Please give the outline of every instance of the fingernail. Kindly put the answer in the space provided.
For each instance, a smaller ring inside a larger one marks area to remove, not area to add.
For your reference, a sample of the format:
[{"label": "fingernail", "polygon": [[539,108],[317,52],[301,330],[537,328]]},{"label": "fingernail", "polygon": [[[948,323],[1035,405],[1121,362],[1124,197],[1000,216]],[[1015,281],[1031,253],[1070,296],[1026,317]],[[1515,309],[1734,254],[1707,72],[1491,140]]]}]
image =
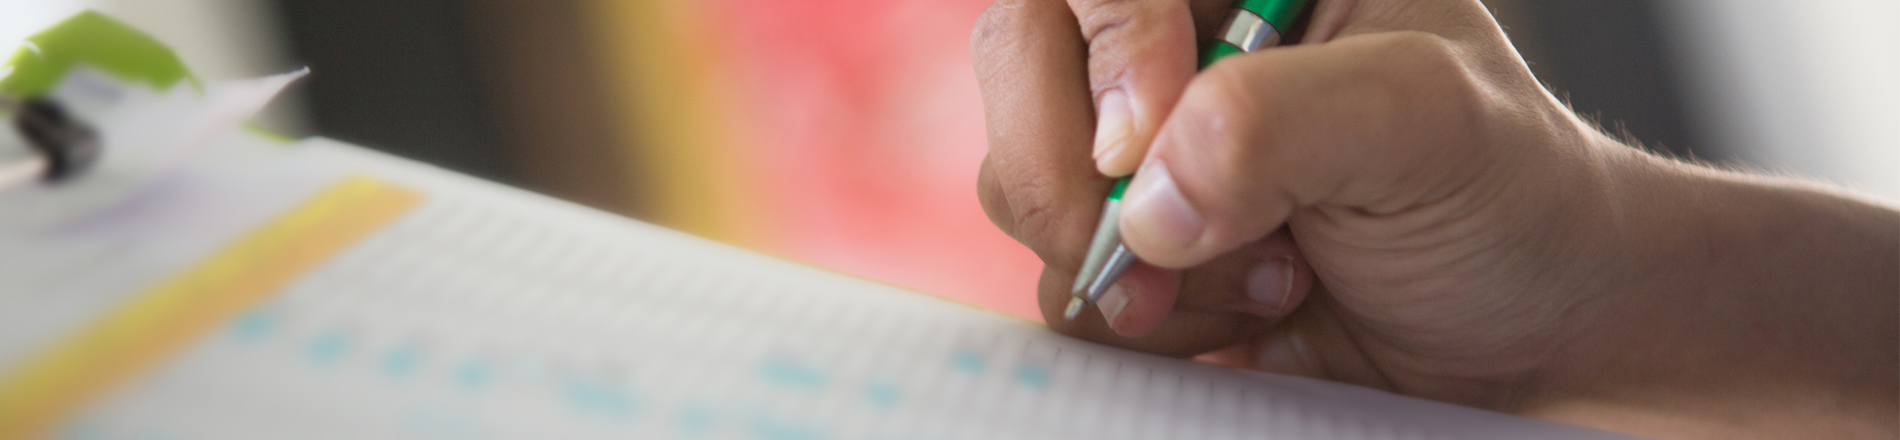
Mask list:
[{"label": "fingernail", "polygon": [[1094,139],[1093,156],[1098,163],[1114,158],[1115,154],[1125,148],[1132,129],[1132,112],[1126,95],[1121,90],[1110,90],[1102,95],[1097,111],[1097,128]]},{"label": "fingernail", "polygon": [[1098,299],[1097,305],[1110,327],[1120,332],[1117,323],[1121,313],[1130,301],[1126,291],[1120,283],[1116,283],[1103,293],[1102,297]]},{"label": "fingernail", "polygon": [[1187,247],[1199,238],[1205,226],[1202,218],[1185,199],[1162,161],[1150,160],[1141,169],[1124,195],[1125,205],[1122,217],[1125,232],[1133,238],[1137,238],[1152,245],[1177,249]]},{"label": "fingernail", "polygon": [[1290,296],[1293,280],[1293,266],[1291,257],[1269,258],[1254,268],[1249,275],[1247,283],[1248,298],[1255,303],[1277,313],[1285,306]]}]

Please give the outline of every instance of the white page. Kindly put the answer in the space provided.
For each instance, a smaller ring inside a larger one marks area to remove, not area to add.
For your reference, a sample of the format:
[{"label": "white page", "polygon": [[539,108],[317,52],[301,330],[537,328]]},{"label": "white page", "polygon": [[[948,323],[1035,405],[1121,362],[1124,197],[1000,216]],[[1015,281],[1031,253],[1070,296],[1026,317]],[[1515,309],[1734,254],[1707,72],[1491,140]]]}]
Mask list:
[{"label": "white page", "polygon": [[[736,438],[774,440],[825,439],[1154,438],[1622,438],[1607,433],[1474,410],[1325,382],[1255,374],[1124,351],[1063,337],[1033,323],[752,253],[577,206],[327,141],[313,140],[291,154],[307,175],[365,173],[429,195],[417,208],[300,278],[278,294],[68,421],[58,432],[77,438],[251,439],[340,438]],[[296,188],[297,183],[259,176],[254,186]]]},{"label": "white page", "polygon": [[232,130],[305,71],[253,79],[211,82],[202,89],[181,86],[162,93],[124,84],[108,75],[82,66],[73,70],[51,94],[79,119],[95,122],[105,146],[98,161],[78,179],[59,183],[0,187],[0,370],[42,342],[69,333],[161,277],[195,262],[227,241],[296,204],[334,180],[334,167],[322,169],[291,158],[285,144]]}]

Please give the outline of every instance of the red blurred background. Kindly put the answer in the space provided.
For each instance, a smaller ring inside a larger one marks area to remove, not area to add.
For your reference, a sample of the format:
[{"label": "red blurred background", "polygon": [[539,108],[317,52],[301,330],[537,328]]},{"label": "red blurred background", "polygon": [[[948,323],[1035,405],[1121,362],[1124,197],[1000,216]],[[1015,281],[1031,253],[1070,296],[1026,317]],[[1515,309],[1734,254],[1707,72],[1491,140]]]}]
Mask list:
[{"label": "red blurred background", "polygon": [[967,44],[970,27],[987,2],[971,0],[731,0],[722,2],[714,16],[729,18],[734,32],[730,42],[733,95],[731,125],[747,127],[748,135],[734,146],[760,177],[752,183],[764,208],[756,226],[762,235],[760,248],[787,257],[1037,320],[1033,288],[1041,265],[1034,255],[996,230],[985,218],[974,194],[976,171],[986,149],[981,103],[970,66]]}]

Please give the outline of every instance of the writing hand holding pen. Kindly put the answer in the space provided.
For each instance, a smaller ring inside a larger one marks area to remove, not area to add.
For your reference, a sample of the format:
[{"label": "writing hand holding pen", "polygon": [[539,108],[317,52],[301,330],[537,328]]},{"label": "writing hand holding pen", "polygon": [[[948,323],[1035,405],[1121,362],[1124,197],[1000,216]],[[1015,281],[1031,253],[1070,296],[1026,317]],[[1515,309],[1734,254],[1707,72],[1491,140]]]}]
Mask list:
[{"label": "writing hand holding pen", "polygon": [[[1346,382],[1427,398],[1656,437],[1887,435],[1900,429],[1900,365],[1900,213],[1890,204],[1803,182],[1734,173],[1658,158],[1604,135],[1542,88],[1481,4],[1474,0],[1317,0],[1299,44],[1228,57],[1195,74],[1196,42],[1209,40],[1232,4],[1223,0],[998,0],[982,17],[973,36],[973,53],[988,120],[990,148],[978,182],[981,199],[994,224],[1036,252],[1046,264],[1039,290],[1047,321],[1057,331],[1120,346],[1181,357],[1208,353],[1237,366]],[[1061,319],[1111,183],[1136,170],[1119,217],[1123,242],[1141,259],[1087,312],[1073,321]]]}]

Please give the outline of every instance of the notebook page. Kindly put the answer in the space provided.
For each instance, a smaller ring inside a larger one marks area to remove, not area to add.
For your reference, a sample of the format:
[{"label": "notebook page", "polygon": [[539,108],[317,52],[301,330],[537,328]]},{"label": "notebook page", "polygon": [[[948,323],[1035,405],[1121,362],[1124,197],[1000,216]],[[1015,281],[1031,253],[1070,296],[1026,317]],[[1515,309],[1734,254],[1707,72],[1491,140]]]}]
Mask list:
[{"label": "notebook page", "polygon": [[420,205],[212,333],[132,385],[124,387],[72,419],[60,432],[76,438],[607,438],[890,439],[1032,438],[1620,438],[1610,434],[1472,410],[1330,383],[1240,372],[1104,347],[1059,336],[1033,323],[704,241],[693,237],[326,141],[303,145],[303,160],[332,167],[337,174],[364,173],[428,194]]},{"label": "notebook page", "polygon": [[[35,345],[71,332],[88,319],[166,276],[198,261],[221,244],[309,197],[338,178],[337,171],[301,165],[293,151],[249,135],[232,133],[204,145],[205,154],[165,178],[156,179],[113,206],[49,229],[0,227],[0,343],[0,371],[10,362],[28,355]],[[8,204],[14,199],[0,198],[0,210],[39,208]]]}]

